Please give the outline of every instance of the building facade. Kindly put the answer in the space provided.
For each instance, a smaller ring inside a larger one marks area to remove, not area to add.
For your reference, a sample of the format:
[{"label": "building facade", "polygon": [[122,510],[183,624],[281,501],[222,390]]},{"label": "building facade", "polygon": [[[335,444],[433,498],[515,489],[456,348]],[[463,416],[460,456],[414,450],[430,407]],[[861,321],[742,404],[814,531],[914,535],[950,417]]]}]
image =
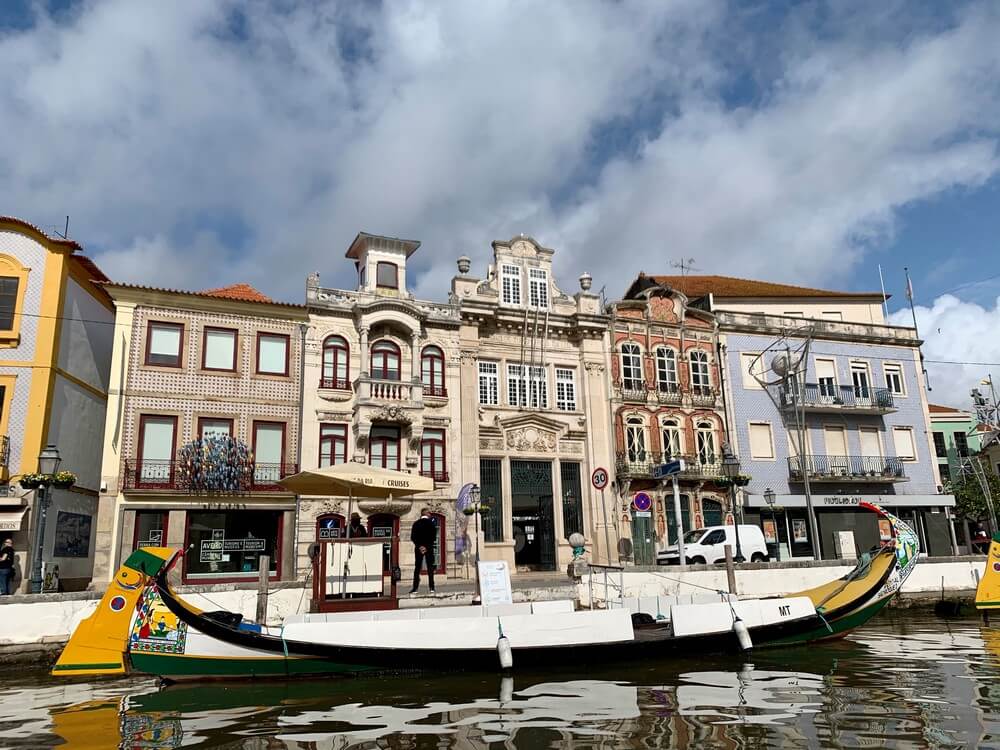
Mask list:
[{"label": "building facade", "polygon": [[257,580],[261,555],[268,555],[272,580],[296,578],[296,498],[278,485],[277,480],[298,470],[300,445],[302,348],[308,320],[305,306],[274,302],[245,284],[195,293],[118,284],[106,284],[115,305],[115,335],[111,372],[111,387],[103,447],[102,482],[93,585],[103,588],[131,550],[148,545],[165,545],[186,549],[181,572],[185,584]]},{"label": "building facade", "polygon": [[[671,483],[651,478],[656,466],[679,458],[686,464],[679,478],[682,528],[689,529],[721,524],[733,514],[728,492],[720,486],[722,446],[728,441],[723,403],[722,379],[718,359],[718,330],[714,314],[690,306],[685,294],[647,279],[633,287],[626,299],[609,305],[613,349],[611,355],[612,409],[614,416],[615,472],[631,517],[630,529],[636,564],[655,564],[655,550],[676,542],[676,518]],[[631,501],[639,491],[648,494],[654,502],[648,511]]]},{"label": "building facade", "polygon": [[50,236],[30,224],[14,218],[0,217],[0,484],[0,533],[13,539],[16,552],[15,581],[19,591],[27,592],[36,555],[39,490],[23,490],[18,481],[22,476],[39,472],[38,455],[46,445],[54,445],[62,455],[60,469],[76,474],[76,484],[70,489],[49,488],[46,492],[47,511],[41,558],[47,572],[57,571],[62,590],[81,589],[89,583],[95,548],[95,523],[100,475],[100,448],[108,390],[114,316],[111,301],[99,284],[107,279],[76,242]]},{"label": "building facade", "polygon": [[975,417],[970,413],[951,407],[934,404],[929,404],[929,415],[932,428],[932,436],[939,479],[939,483],[943,485],[959,474],[964,460],[977,453],[981,447],[981,434]]},{"label": "building facade", "polygon": [[359,233],[345,254],[355,265],[358,283],[354,291],[320,287],[318,273],[308,277],[306,290],[309,324],[305,351],[302,450],[303,468],[323,467],[353,461],[433,477],[435,490],[415,498],[361,499],[349,510],[347,497],[302,497],[299,519],[298,550],[300,571],[307,565],[310,544],[342,534],[352,510],[359,513],[369,536],[402,538],[400,565],[407,574],[414,564],[408,543],[410,528],[424,509],[430,510],[439,532],[434,556],[438,575],[467,575],[468,558],[457,560],[455,553],[456,516],[454,502],[462,485],[477,478],[465,470],[461,455],[468,449],[461,440],[459,313],[457,305],[416,300],[407,287],[407,259],[419,248],[420,242]]},{"label": "building facade", "polygon": [[610,483],[603,491],[594,488],[590,478],[598,467],[610,475],[612,466],[610,388],[607,355],[609,321],[586,273],[580,277],[580,290],[571,296],[555,285],[552,267],[554,251],[523,235],[492,243],[493,260],[484,278],[473,277],[468,257],[458,259],[459,274],[452,281],[452,301],[459,313],[461,475],[479,484],[485,507],[482,559],[507,560],[512,571],[562,568],[573,558],[568,539],[573,532],[583,533],[596,561],[617,560],[618,540],[628,514]]}]

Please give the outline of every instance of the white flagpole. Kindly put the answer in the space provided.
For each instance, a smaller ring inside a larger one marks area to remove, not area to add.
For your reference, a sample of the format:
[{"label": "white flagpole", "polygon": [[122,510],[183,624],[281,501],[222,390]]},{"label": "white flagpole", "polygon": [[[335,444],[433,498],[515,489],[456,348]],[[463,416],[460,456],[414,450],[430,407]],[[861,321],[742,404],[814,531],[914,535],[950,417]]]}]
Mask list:
[{"label": "white flagpole", "polygon": [[887,296],[885,290],[884,281],[881,266],[882,265],[878,264],[878,269],[883,299],[882,305],[885,318],[887,319],[888,315],[887,308]]}]

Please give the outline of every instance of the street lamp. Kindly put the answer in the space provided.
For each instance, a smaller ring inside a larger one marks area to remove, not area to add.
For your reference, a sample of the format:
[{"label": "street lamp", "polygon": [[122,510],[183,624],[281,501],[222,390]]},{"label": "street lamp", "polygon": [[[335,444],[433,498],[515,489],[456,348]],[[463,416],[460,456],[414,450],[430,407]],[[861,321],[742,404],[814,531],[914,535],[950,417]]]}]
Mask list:
[{"label": "street lamp", "polygon": [[[47,480],[41,484],[37,490],[36,505],[38,513],[35,528],[36,534],[30,584],[32,593],[40,593],[42,588],[42,561],[47,511],[51,498]],[[61,457],[56,446],[49,444],[41,451],[38,457],[38,468],[40,474],[50,476],[56,473],[61,462]]]},{"label": "street lamp", "polygon": [[740,463],[728,443],[723,446],[722,469],[724,475],[730,480],[731,504],[734,514],[736,546],[734,561],[739,563],[746,562],[742,553],[740,539],[740,520],[737,511],[737,494],[735,481],[740,472]]},{"label": "street lamp", "polygon": [[775,515],[774,510],[774,506],[776,499],[776,494],[771,487],[767,487],[763,494],[765,501],[770,509],[771,513],[772,526],[774,530],[775,540],[775,546],[776,560],[780,563],[780,537],[777,530]]}]

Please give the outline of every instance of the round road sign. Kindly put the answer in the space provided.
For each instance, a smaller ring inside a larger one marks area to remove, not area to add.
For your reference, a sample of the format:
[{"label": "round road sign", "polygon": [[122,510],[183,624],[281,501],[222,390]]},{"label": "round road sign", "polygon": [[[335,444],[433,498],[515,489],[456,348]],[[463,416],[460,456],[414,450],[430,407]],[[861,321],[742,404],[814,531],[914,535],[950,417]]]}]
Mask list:
[{"label": "round road sign", "polygon": [[632,504],[636,511],[642,512],[646,512],[650,510],[652,506],[652,499],[650,495],[644,492],[639,492],[634,495]]},{"label": "round road sign", "polygon": [[608,485],[609,477],[607,470],[601,467],[597,467],[592,474],[592,483],[595,488],[602,491]]}]

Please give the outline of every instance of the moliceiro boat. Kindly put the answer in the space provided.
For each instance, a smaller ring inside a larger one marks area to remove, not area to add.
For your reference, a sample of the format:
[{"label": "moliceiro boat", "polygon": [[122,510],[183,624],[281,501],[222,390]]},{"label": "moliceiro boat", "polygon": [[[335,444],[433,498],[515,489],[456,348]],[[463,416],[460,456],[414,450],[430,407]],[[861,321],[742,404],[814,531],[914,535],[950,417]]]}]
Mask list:
[{"label": "moliceiro boat", "polygon": [[721,592],[707,601],[663,600],[648,605],[643,598],[601,610],[577,610],[571,600],[504,605],[304,614],[287,617],[279,627],[249,622],[237,613],[201,611],[180,599],[171,589],[166,575],[180,554],[166,547],[135,550],[122,566],[94,613],[80,623],[53,669],[55,675],[146,673],[172,680],[249,677],[264,678],[417,670],[495,671],[512,666],[548,667],[665,659],[676,653],[735,652],[839,637],[876,615],[899,589],[915,565],[918,552],[917,537],[907,525],[880,507],[865,505],[883,517],[892,530],[892,541],[863,557],[849,574],[819,587],[787,596],[739,600]]}]

